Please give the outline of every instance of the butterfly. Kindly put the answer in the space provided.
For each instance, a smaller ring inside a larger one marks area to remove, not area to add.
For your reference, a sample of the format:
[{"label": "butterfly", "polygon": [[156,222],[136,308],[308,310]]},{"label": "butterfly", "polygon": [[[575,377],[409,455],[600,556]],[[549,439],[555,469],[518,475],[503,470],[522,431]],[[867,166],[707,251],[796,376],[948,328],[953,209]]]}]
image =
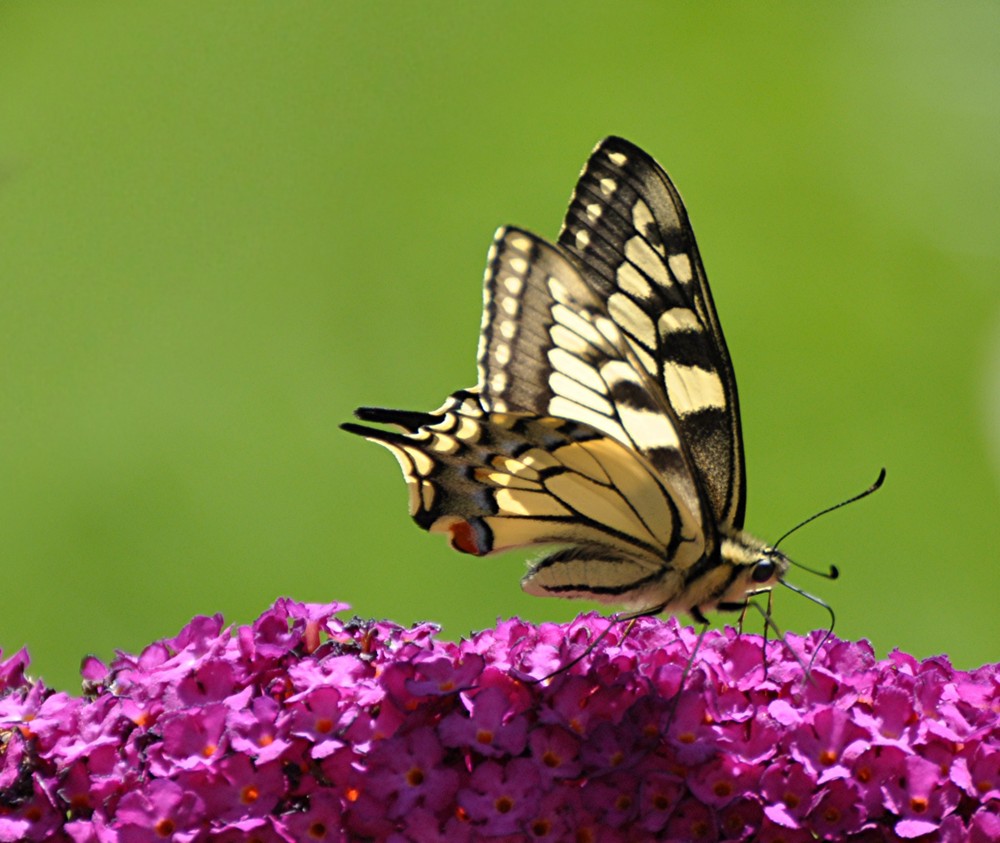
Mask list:
[{"label": "butterfly", "polygon": [[746,492],[743,446],[735,375],[690,223],[680,196],[664,170],[647,153],[620,137],[607,137],[592,152],[576,185],[557,244],[513,226],[499,229],[488,254],[476,386],[455,392],[433,413],[362,407],[355,412],[360,421],[396,426],[392,431],[348,422],[341,427],[388,448],[398,460],[408,487],[410,516],[425,530],[446,535],[455,549],[479,556],[519,547],[550,546],[521,579],[526,593],[617,603],[640,614],[687,613],[704,624],[707,610],[744,610],[750,597],[779,583],[791,564],[784,554],[744,531]]}]

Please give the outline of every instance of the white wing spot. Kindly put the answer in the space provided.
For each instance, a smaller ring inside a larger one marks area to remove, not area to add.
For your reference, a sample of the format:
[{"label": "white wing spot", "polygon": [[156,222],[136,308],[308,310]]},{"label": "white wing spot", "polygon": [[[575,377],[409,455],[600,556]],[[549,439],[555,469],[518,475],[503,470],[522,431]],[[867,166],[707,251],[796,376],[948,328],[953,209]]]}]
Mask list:
[{"label": "white wing spot", "polygon": [[651,374],[656,374],[658,369],[657,362],[650,352],[636,341],[630,338],[626,338],[632,350],[638,358],[643,367]]},{"label": "white wing spot", "polygon": [[[433,469],[435,464],[433,459],[421,450],[414,448],[404,448],[405,454],[410,458],[412,469],[417,475],[426,476],[430,474]],[[408,473],[409,466],[405,469]]]},{"label": "white wing spot", "polygon": [[659,329],[662,334],[667,334],[682,331],[701,331],[701,324],[693,311],[687,308],[671,308],[662,313],[659,320]]},{"label": "white wing spot", "polygon": [[[498,394],[503,392],[506,388],[507,384],[507,376],[505,372],[497,372],[490,378],[490,387],[491,391]],[[503,409],[502,407],[495,403],[493,409],[499,411]]]},{"label": "white wing spot", "polygon": [[523,288],[523,279],[517,276],[512,275],[506,277],[502,282],[507,291],[514,296],[518,296]]},{"label": "white wing spot", "polygon": [[609,160],[618,167],[624,166],[627,162],[627,156],[620,152],[613,152],[608,154]]},{"label": "white wing spot", "polygon": [[655,222],[651,211],[646,203],[640,199],[634,205],[632,211],[632,217],[633,225],[639,233],[645,235],[649,226],[655,226]]},{"label": "white wing spot", "polygon": [[689,257],[686,253],[671,254],[668,258],[668,262],[670,269],[679,282],[686,284],[690,282],[693,278],[693,273],[691,263]]},{"label": "white wing spot", "polygon": [[526,272],[528,265],[526,260],[521,257],[514,257],[509,259],[509,265],[514,272],[522,276]]},{"label": "white wing spot", "polygon": [[667,416],[661,413],[632,407],[625,405],[617,405],[618,412],[624,426],[632,439],[640,449],[645,450],[663,447],[680,449],[680,440],[677,432]]},{"label": "white wing spot", "polygon": [[[557,305],[552,308],[552,315],[558,323],[571,331],[594,347],[608,352],[607,342],[605,338],[595,325],[576,312],[563,305]],[[553,332],[556,326],[550,329],[550,335],[555,339]]]},{"label": "white wing spot", "polygon": [[514,320],[505,319],[500,322],[498,330],[500,334],[504,339],[509,340],[513,339],[517,331],[517,324]]},{"label": "white wing spot", "polygon": [[624,341],[623,336],[618,326],[612,319],[604,317],[599,317],[594,319],[594,325],[607,342],[614,348],[621,348]]},{"label": "white wing spot", "polygon": [[601,191],[604,196],[608,197],[612,196],[618,187],[616,180],[611,178],[604,178],[600,180],[599,185]]},{"label": "white wing spot", "polygon": [[530,469],[537,470],[542,470],[558,466],[559,462],[551,453],[541,448],[533,448],[520,455],[520,461]]},{"label": "white wing spot", "polygon": [[664,287],[671,287],[671,281],[662,262],[657,255],[643,238],[637,236],[631,238],[625,245],[625,257],[655,282]]},{"label": "white wing spot", "polygon": [[555,516],[566,516],[570,514],[554,497],[547,493],[501,488],[496,491],[495,498],[497,504],[501,511],[514,515],[536,517],[548,515]]},{"label": "white wing spot", "polygon": [[593,367],[564,348],[557,347],[548,351],[548,359],[554,370],[565,373],[569,377],[595,391],[602,393],[606,392],[606,385]]},{"label": "white wing spot", "polygon": [[615,293],[608,299],[608,312],[618,325],[648,347],[655,348],[655,327],[648,315],[631,299],[622,293]]},{"label": "white wing spot", "polygon": [[565,305],[571,301],[568,291],[565,285],[560,279],[555,276],[549,276],[546,280],[551,294],[554,300]]},{"label": "white wing spot", "polygon": [[502,342],[496,344],[493,353],[494,358],[501,366],[505,366],[510,360],[510,346],[506,343]]},{"label": "white wing spot", "polygon": [[603,210],[602,205],[595,203],[591,203],[586,206],[586,214],[589,221],[596,222],[601,217]]},{"label": "white wing spot", "polygon": [[523,252],[528,252],[531,246],[531,241],[526,237],[519,235],[517,236],[512,236],[508,242],[513,249]]},{"label": "white wing spot", "polygon": [[554,345],[567,350],[575,354],[587,354],[591,347],[589,343],[572,330],[562,325],[554,325],[550,330],[550,336]]},{"label": "white wing spot", "polygon": [[722,383],[717,373],[697,367],[673,365],[664,368],[663,376],[672,406],[680,415],[686,415],[706,409],[725,409],[726,401]]},{"label": "white wing spot", "polygon": [[435,488],[429,481],[422,481],[420,485],[422,508],[429,511],[433,505],[435,497]]},{"label": "white wing spot", "polygon": [[623,429],[611,417],[603,415],[590,407],[583,406],[560,396],[556,396],[549,403],[548,412],[557,417],[583,422],[615,438],[621,442],[628,442],[629,440]]},{"label": "white wing spot", "polygon": [[502,310],[510,317],[516,317],[519,309],[519,301],[515,298],[509,297],[504,299],[500,304]]},{"label": "white wing spot", "polygon": [[622,360],[610,360],[601,365],[600,370],[601,378],[613,388],[615,384],[625,382],[642,385],[639,375],[630,364]]},{"label": "white wing spot", "polygon": [[626,262],[619,265],[616,275],[616,279],[619,287],[624,291],[642,299],[649,299],[652,295],[652,288],[646,280],[631,263]]},{"label": "white wing spot", "polygon": [[[414,437],[421,435],[428,431],[439,432],[449,432],[455,429],[458,421],[455,413],[450,411],[440,417],[440,420],[429,425],[422,427],[418,432],[413,434]],[[429,439],[432,433],[425,433]]]},{"label": "white wing spot", "polygon": [[548,379],[550,388],[554,394],[577,405],[598,410],[608,416],[612,415],[612,408],[610,403],[603,397],[587,387],[559,372],[553,372]]},{"label": "white wing spot", "polygon": [[575,232],[576,247],[580,250],[584,250],[590,245],[590,233],[585,229],[580,229]]},{"label": "white wing spot", "polygon": [[428,443],[428,448],[434,452],[448,455],[456,453],[459,448],[459,442],[454,436],[439,434],[434,434]]}]

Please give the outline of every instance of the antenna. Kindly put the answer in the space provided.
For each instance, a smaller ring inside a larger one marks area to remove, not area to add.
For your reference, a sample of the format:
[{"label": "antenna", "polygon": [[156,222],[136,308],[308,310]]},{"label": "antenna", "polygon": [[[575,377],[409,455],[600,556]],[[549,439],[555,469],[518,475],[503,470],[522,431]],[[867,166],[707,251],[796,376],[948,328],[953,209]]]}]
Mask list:
[{"label": "antenna", "polygon": [[[864,491],[836,504],[826,508],[802,521],[782,535],[772,547],[776,550],[785,539],[804,526],[820,517],[866,497],[878,490],[883,485],[886,475],[886,470],[883,466],[876,481]],[[835,566],[831,566],[830,574],[825,575],[816,571],[810,571],[821,576],[826,576],[831,579],[835,579],[839,574]],[[811,570],[802,565],[797,565],[805,570]]]}]

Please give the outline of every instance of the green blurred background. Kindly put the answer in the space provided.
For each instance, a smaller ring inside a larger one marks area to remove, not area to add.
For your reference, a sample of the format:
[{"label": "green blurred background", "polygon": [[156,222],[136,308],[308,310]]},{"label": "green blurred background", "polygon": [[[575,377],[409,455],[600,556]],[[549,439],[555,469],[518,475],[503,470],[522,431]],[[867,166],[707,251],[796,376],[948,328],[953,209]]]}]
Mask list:
[{"label": "green blurred background", "polygon": [[[1000,524],[1000,7],[993,3],[755,4],[628,3],[6,3],[0,9],[0,536],[4,573],[0,644],[7,655],[27,644],[36,673],[58,687],[76,689],[81,656],[138,649],[203,612],[246,623],[282,594],[309,601],[346,600],[363,616],[437,620],[453,638],[509,615],[564,621],[586,606],[527,597],[517,587],[525,554],[483,559],[462,556],[409,522],[403,483],[389,454],[336,430],[359,403],[427,410],[473,379],[483,264],[494,227],[512,222],[554,237],[578,172],[595,141],[618,132],[643,146],[669,169],[688,203],[738,374],[748,457],[750,530],[772,540],[798,520],[865,487],[885,464],[889,481],[876,497],[809,526],[784,547],[804,564],[841,567],[837,583],[796,572],[791,579],[836,607],[839,634],[924,656],[945,651],[962,668],[1000,659],[997,567]],[[804,632],[827,621],[822,610],[781,590],[775,616],[788,629]]]}]

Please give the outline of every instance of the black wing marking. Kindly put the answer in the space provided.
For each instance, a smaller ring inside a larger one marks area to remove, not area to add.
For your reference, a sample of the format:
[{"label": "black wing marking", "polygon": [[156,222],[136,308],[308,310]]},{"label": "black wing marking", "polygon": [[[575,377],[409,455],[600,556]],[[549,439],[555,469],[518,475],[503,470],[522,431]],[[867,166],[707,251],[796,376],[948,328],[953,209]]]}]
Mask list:
[{"label": "black wing marking", "polygon": [[611,137],[599,144],[583,169],[558,242],[581,261],[586,280],[606,303],[607,311],[625,335],[634,354],[662,390],[674,414],[680,434],[717,522],[729,528],[742,529],[745,509],[744,460],[736,383],[733,369],[692,230],[678,192],[660,166],[639,148],[621,138]]},{"label": "black wing marking", "polygon": [[584,279],[575,260],[561,249],[528,232],[513,228],[499,230],[490,251],[484,283],[484,314],[479,353],[479,387],[485,407],[498,412],[519,412],[581,421],[635,449],[660,473],[685,508],[700,518],[709,548],[715,545],[715,532],[698,490],[695,471],[685,451],[674,414],[662,390],[638,360],[620,326],[609,316],[604,303]]},{"label": "black wing marking", "polygon": [[423,529],[448,535],[454,548],[480,556],[517,547],[553,544],[568,545],[537,563],[524,579],[524,590],[640,605],[669,602],[686,588],[685,573],[704,556],[705,546],[698,519],[679,502],[654,469],[634,450],[584,423],[563,419],[488,411],[474,390],[457,392],[434,415],[363,407],[356,412],[361,420],[399,425],[400,433],[349,423],[342,428],[385,446],[397,457],[410,491],[410,514]]}]

